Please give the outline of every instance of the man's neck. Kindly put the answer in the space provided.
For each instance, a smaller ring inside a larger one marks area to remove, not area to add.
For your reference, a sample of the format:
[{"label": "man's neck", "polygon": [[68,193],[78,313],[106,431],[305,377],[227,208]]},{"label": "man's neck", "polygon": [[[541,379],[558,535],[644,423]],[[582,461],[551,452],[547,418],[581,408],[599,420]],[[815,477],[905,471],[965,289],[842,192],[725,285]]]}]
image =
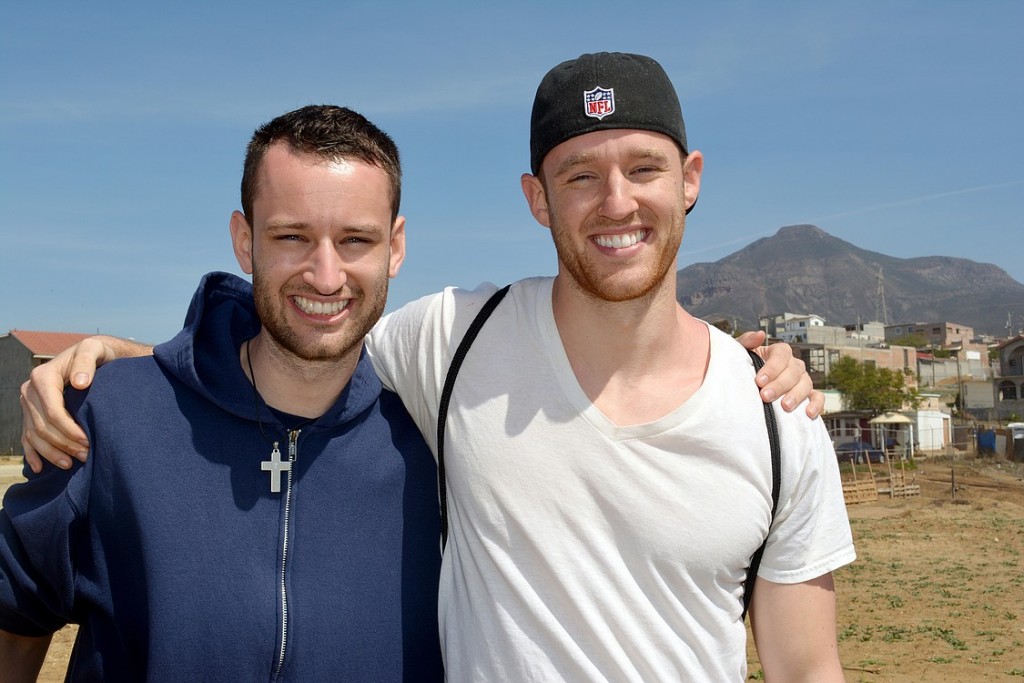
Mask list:
[{"label": "man's neck", "polygon": [[357,366],[361,349],[361,344],[340,359],[321,361],[312,361],[301,359],[284,349],[267,335],[266,331],[261,331],[257,336],[244,343],[240,351],[240,360],[243,370],[267,405],[282,412],[301,417],[316,418],[324,414],[335,402],[349,381]]},{"label": "man's neck", "polygon": [[581,387],[593,403],[610,419],[618,425],[638,424],[653,421],[675,410],[700,387],[707,367],[710,341],[706,325],[683,310],[675,299],[674,282],[671,288],[664,283],[642,299],[624,302],[603,301],[581,290],[560,274],[555,280],[552,301],[555,321],[569,361]]}]

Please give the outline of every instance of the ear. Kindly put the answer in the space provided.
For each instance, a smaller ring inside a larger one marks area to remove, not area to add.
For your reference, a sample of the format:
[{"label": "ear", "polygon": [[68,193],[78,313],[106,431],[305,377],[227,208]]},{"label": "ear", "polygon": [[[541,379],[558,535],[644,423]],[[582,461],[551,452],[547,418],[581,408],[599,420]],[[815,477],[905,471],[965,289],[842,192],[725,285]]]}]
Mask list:
[{"label": "ear", "polygon": [[685,158],[683,166],[683,174],[685,205],[687,210],[695,204],[699,195],[701,177],[703,169],[703,156],[701,152],[697,151],[693,151]]},{"label": "ear", "polygon": [[405,216],[397,216],[391,229],[390,242],[390,260],[388,274],[389,278],[396,277],[404,260],[406,251]]},{"label": "ear", "polygon": [[230,221],[230,229],[233,248],[238,264],[244,273],[252,275],[253,271],[253,232],[243,214],[237,210],[232,213]]},{"label": "ear", "polygon": [[531,174],[523,174],[521,177],[521,184],[524,195],[528,203],[531,212],[535,219],[542,225],[549,228],[551,227],[550,216],[545,190],[543,184],[539,178]]}]

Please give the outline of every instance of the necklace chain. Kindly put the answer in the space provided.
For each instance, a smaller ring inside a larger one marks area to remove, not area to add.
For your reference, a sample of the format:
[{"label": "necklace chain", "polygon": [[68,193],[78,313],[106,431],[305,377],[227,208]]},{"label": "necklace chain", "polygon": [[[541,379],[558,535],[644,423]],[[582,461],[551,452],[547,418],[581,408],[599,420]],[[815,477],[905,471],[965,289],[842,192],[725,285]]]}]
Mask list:
[{"label": "necklace chain", "polygon": [[[254,406],[254,414],[261,434],[264,439],[268,443],[276,445],[276,442],[269,438],[266,433],[260,415],[260,409],[261,405],[269,407],[259,392],[253,366],[250,348],[250,339],[245,340],[245,352],[253,394]],[[309,418],[290,428],[285,429],[290,432],[297,430],[315,421],[318,418]]]},{"label": "necklace chain", "polygon": [[254,409],[254,413],[261,435],[267,442],[272,444],[276,447],[277,442],[272,441],[266,434],[264,428],[260,415],[261,404],[266,405],[258,390],[250,350],[250,339],[245,340],[245,352],[249,371],[249,375],[253,391]]}]

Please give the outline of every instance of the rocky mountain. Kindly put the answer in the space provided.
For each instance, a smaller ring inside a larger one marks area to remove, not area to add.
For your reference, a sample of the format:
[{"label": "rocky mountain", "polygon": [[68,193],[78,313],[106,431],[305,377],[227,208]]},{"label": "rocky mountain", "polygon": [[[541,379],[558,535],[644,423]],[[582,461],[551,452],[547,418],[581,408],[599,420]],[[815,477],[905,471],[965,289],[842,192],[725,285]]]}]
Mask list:
[{"label": "rocky mountain", "polygon": [[[1015,320],[1024,312],[1024,286],[997,266],[954,257],[897,258],[862,249],[833,236],[811,224],[783,227],[775,235],[760,240],[714,263],[696,263],[677,272],[677,298],[686,310],[706,320],[735,319],[741,329],[756,329],[759,315],[785,312],[822,315],[830,326],[881,319],[886,311],[889,324],[948,321],[970,326],[979,334],[1005,335],[1007,314],[1012,312]],[[878,295],[880,273],[882,277],[884,309]]]}]

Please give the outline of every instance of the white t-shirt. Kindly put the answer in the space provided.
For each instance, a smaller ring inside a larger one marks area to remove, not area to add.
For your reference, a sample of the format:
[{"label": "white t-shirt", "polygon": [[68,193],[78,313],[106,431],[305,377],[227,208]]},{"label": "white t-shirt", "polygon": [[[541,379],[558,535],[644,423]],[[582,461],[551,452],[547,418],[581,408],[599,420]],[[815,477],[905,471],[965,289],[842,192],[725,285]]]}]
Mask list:
[{"label": "white t-shirt", "polygon": [[[771,470],[769,440],[750,358],[741,346],[713,327],[706,381],[682,406],[654,423],[617,427],[590,403],[576,380],[557,332],[551,306],[552,279],[538,278],[517,282],[480,332],[460,371],[449,409],[445,455],[449,506],[449,539],[442,566],[439,617],[447,675],[451,681],[743,681],[746,673],[745,628],[741,620],[742,585],[751,555],[762,542],[771,518]],[[822,421],[776,411],[781,433],[782,467],[780,503],[758,575],[773,582],[796,583],[818,577],[855,559],[835,456]],[[496,287],[485,285],[474,291],[453,289],[413,302],[380,322],[368,347],[384,383],[396,389],[436,452],[436,421],[445,372],[470,322]]]}]

